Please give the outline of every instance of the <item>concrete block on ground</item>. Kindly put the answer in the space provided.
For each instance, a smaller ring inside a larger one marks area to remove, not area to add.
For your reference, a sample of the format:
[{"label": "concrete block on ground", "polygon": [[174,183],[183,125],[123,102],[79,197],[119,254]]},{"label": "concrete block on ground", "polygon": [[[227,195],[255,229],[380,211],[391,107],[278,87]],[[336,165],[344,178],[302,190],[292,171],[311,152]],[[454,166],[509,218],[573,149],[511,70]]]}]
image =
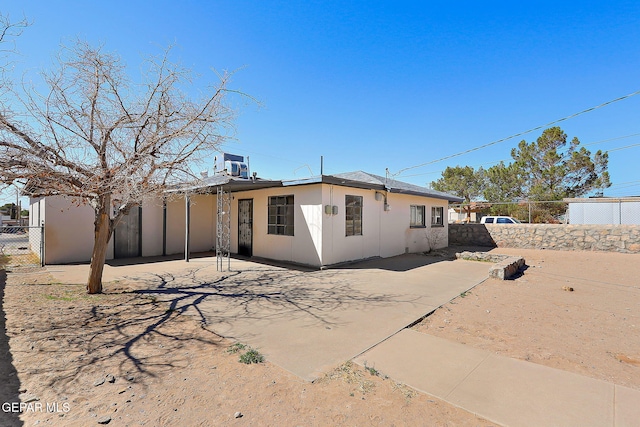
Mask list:
[{"label": "concrete block on ground", "polygon": [[456,258],[466,260],[486,262],[491,262],[495,263],[489,268],[489,276],[497,278],[501,280],[505,280],[517,274],[520,269],[524,267],[525,263],[525,259],[521,257],[512,256],[479,252],[470,252],[466,251],[461,253],[456,253]]}]

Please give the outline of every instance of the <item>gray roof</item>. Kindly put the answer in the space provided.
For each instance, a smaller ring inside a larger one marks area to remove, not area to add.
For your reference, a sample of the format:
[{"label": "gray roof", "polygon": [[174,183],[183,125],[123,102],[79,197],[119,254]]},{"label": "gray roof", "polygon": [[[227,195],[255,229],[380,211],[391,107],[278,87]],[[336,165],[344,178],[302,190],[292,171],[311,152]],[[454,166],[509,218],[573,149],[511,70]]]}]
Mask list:
[{"label": "gray roof", "polygon": [[327,183],[357,188],[374,189],[394,193],[409,194],[446,200],[452,202],[460,203],[464,200],[459,197],[446,193],[392,179],[387,180],[385,177],[361,171],[352,172],[330,175],[317,176],[298,180],[283,181],[283,186],[300,185],[318,183]]},{"label": "gray roof", "polygon": [[365,182],[374,185],[381,185],[388,189],[390,192],[395,193],[411,194],[443,199],[458,203],[463,202],[464,199],[457,196],[420,186],[393,179],[387,179],[381,176],[360,171],[359,171],[334,175],[335,177],[357,181]]},{"label": "gray roof", "polygon": [[170,192],[212,192],[214,188],[221,187],[226,191],[244,191],[263,188],[278,187],[282,187],[282,182],[258,178],[252,179],[241,178],[223,174],[219,174],[196,181],[177,186]]},{"label": "gray roof", "polygon": [[361,171],[357,171],[339,174],[315,176],[301,179],[280,181],[260,179],[246,179],[224,175],[217,175],[177,187],[171,191],[178,192],[190,191],[197,192],[212,192],[214,188],[222,187],[227,191],[242,191],[254,189],[292,186],[325,183],[350,187],[386,191],[393,193],[408,194],[441,199],[458,203],[463,202],[462,198],[446,193],[392,179],[387,180],[385,177]]}]

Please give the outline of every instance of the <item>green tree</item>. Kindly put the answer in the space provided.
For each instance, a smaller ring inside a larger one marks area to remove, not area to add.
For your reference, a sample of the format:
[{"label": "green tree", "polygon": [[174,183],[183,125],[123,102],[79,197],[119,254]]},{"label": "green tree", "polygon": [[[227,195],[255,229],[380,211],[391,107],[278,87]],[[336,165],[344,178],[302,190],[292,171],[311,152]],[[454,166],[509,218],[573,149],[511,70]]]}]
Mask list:
[{"label": "green tree", "polygon": [[471,209],[470,202],[482,194],[484,183],[484,171],[481,167],[477,170],[469,166],[457,166],[455,167],[447,167],[443,172],[441,178],[431,184],[432,188],[436,190],[450,193],[458,196],[464,199],[467,206],[467,218],[471,217]]},{"label": "green tree", "polygon": [[[534,142],[529,143],[523,140],[510,152],[514,162],[507,164],[501,162],[485,171],[485,180],[484,197],[491,202],[516,202],[524,200],[537,201],[556,201],[564,198],[579,197],[595,190],[601,190],[611,185],[608,170],[608,154],[598,150],[594,155],[584,147],[579,147],[580,141],[575,137],[568,143],[566,133],[559,127],[553,127],[543,131],[542,135]],[[523,219],[531,215],[533,222],[546,222],[563,213],[566,208],[556,203],[538,203],[525,215],[523,207],[516,203],[497,205],[492,209],[492,213],[508,214]]]},{"label": "green tree", "polygon": [[515,201],[523,198],[524,176],[518,166],[513,163],[506,165],[502,161],[498,164],[493,166],[486,170],[484,175],[485,179],[485,183],[483,191],[484,198],[488,201],[499,202]]},{"label": "green tree", "polygon": [[576,136],[568,144],[566,133],[559,127],[554,127],[544,130],[542,134],[535,142],[528,143],[524,140],[519,143],[518,147],[512,150],[511,155],[514,160],[512,173],[521,176],[521,195],[530,200],[546,201],[559,200],[569,197],[579,197],[597,189],[603,190],[611,185],[608,170],[608,156],[606,152],[598,151],[592,156],[589,150],[583,147],[579,147],[580,142]]}]

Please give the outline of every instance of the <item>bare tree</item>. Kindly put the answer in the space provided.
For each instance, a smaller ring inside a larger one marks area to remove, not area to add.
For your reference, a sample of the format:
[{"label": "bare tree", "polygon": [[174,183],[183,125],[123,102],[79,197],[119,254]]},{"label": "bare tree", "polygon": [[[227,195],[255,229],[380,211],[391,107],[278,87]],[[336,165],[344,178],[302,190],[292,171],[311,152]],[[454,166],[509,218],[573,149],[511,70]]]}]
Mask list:
[{"label": "bare tree", "polygon": [[[13,42],[13,39],[21,34],[23,29],[28,26],[27,20],[23,18],[22,20],[12,22],[9,15],[0,14],[0,43]],[[4,47],[0,49],[0,52],[5,52],[8,50],[13,51],[13,44],[12,47],[8,49]]]},{"label": "bare tree", "polygon": [[0,14],[0,58],[3,58],[0,62],[0,89],[4,88],[7,84],[5,78],[6,78],[5,71],[11,63],[8,59],[11,54],[16,54],[15,40],[29,24],[25,18],[19,21],[12,21],[9,15]]},{"label": "bare tree", "polygon": [[119,219],[146,197],[157,197],[170,186],[194,178],[190,168],[219,147],[221,143],[232,136],[235,114],[227,100],[229,74],[218,75],[218,82],[199,98],[194,96],[190,71],[170,62],[168,48],[161,57],[146,59],[141,83],[135,83],[129,78],[119,57],[79,41],[74,47],[63,49],[58,59],[58,66],[54,71],[42,73],[47,90],[43,95],[32,89],[26,90],[23,102],[29,123],[3,105],[0,111],[0,181],[8,183],[23,179],[42,196],[63,195],[91,205],[95,212],[95,237],[87,288],[90,294],[102,292],[102,276],[108,242]]}]

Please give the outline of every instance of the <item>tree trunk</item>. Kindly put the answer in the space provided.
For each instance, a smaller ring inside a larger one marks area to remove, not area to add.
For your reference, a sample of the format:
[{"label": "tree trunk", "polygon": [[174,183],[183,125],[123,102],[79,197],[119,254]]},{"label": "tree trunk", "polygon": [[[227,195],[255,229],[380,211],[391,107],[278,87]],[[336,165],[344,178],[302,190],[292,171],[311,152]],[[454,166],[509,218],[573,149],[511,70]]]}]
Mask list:
[{"label": "tree trunk", "polygon": [[111,234],[111,222],[109,213],[110,205],[110,194],[99,198],[96,210],[96,216],[94,224],[95,230],[95,236],[88,281],[87,284],[87,290],[89,294],[102,293],[102,278],[108,244]]}]

